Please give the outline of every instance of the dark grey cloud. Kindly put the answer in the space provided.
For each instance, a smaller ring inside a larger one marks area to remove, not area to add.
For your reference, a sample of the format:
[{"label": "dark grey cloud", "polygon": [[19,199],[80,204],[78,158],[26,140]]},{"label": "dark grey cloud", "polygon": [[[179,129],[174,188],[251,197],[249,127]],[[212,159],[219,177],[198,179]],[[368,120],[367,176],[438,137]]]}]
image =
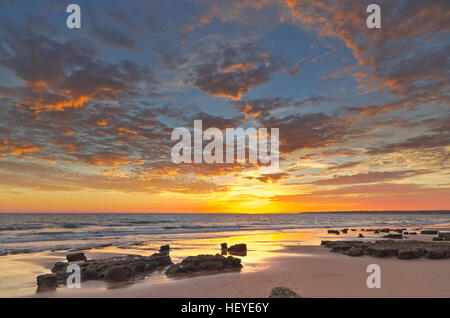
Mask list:
[{"label": "dark grey cloud", "polygon": [[253,87],[269,82],[273,74],[280,71],[283,67],[284,63],[280,57],[275,57],[268,54],[260,47],[254,44],[249,43],[236,47],[231,47],[221,48],[200,54],[201,63],[195,67],[188,77],[187,82],[196,86],[205,92],[214,96],[230,98],[237,101]]}]

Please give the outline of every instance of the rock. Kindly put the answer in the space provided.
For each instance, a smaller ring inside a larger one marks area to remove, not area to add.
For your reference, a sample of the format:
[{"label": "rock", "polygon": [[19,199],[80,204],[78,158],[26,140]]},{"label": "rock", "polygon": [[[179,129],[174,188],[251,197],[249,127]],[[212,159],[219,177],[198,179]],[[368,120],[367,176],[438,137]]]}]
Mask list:
[{"label": "rock", "polygon": [[346,254],[348,250],[349,250],[353,247],[360,247],[368,245],[364,242],[360,241],[322,241],[321,245],[331,248],[331,251],[334,252]]},{"label": "rock", "polygon": [[364,255],[364,250],[361,248],[357,247],[353,247],[349,249],[347,253],[348,256],[356,257]]},{"label": "rock", "polygon": [[426,250],[426,257],[432,259],[442,259],[450,257],[450,251],[445,249],[446,248],[434,247]]},{"label": "rock", "polygon": [[237,245],[230,246],[228,249],[228,251],[246,251],[247,249],[247,248],[246,244],[235,244]]},{"label": "rock", "polygon": [[403,237],[403,235],[401,234],[390,234],[383,236],[383,238],[394,239],[402,239]]},{"label": "rock", "polygon": [[221,250],[227,250],[227,243],[222,243],[221,246]]},{"label": "rock", "polygon": [[81,261],[86,261],[87,259],[84,253],[81,252],[81,253],[68,254],[66,257],[68,262]]},{"label": "rock", "polygon": [[359,234],[358,237],[360,238],[364,238],[364,235],[363,234]]},{"label": "rock", "polygon": [[408,240],[379,240],[375,242],[359,241],[322,241],[321,245],[331,249],[332,252],[339,253],[350,256],[354,256],[369,255],[375,257],[385,257],[396,256],[400,259],[410,259],[422,257],[437,259],[450,258],[450,243],[446,242],[432,242]]},{"label": "rock", "polygon": [[436,241],[442,241],[444,240],[440,237],[435,237],[431,240]]},{"label": "rock", "polygon": [[433,235],[438,234],[438,231],[436,230],[423,230],[422,229],[421,234],[426,235]]},{"label": "rock", "polygon": [[380,232],[387,233],[391,232],[390,231],[390,229],[380,229]]},{"label": "rock", "polygon": [[438,232],[438,237],[445,241],[450,241],[450,232],[440,232],[442,231]]},{"label": "rock", "polygon": [[132,277],[136,276],[135,270],[134,266],[120,265],[116,265],[118,266],[113,266],[111,267],[106,271],[104,276],[105,280],[115,282],[121,282],[130,280]]},{"label": "rock", "polygon": [[405,248],[403,249],[399,249],[397,253],[398,258],[401,259],[408,259],[419,258],[425,255],[426,254],[425,250],[416,248]]},{"label": "rock", "polygon": [[229,271],[238,270],[242,269],[241,260],[232,256],[225,257],[219,254],[214,255],[205,255],[191,256],[184,259],[181,263],[175,264],[169,267],[166,272],[166,276],[172,277],[188,275],[195,275]]},{"label": "rock", "polygon": [[247,247],[246,244],[235,244],[237,245],[230,246],[227,250],[229,254],[241,256],[246,256],[247,251]]},{"label": "rock", "polygon": [[351,231],[356,231],[356,229],[351,229]]},{"label": "rock", "polygon": [[379,234],[381,232],[378,230],[374,230],[374,232],[375,234]]},{"label": "rock", "polygon": [[328,230],[328,234],[333,234],[340,235],[340,232],[337,230]]},{"label": "rock", "polygon": [[374,246],[369,246],[367,249],[367,253],[372,256],[374,257],[381,258],[387,257],[394,256],[397,254],[397,250],[396,249],[389,246],[385,246],[373,245]]},{"label": "rock", "polygon": [[349,229],[343,229],[340,231],[344,234],[347,234],[348,230]]},{"label": "rock", "polygon": [[[150,256],[130,255],[97,260],[88,260],[79,264],[81,277],[82,282],[90,280],[102,280],[116,282],[127,281],[136,278],[142,278],[147,274],[164,267],[173,264],[168,253],[157,253]],[[67,278],[71,273],[65,272],[69,263],[60,262],[56,262],[52,269],[52,274],[38,276],[37,280],[38,286],[37,292],[44,290],[48,286],[55,288],[59,285],[65,284]]]},{"label": "rock", "polygon": [[417,233],[415,232],[408,232],[408,235],[417,235]]},{"label": "rock", "polygon": [[270,294],[269,298],[302,298],[302,297],[288,288],[284,287],[277,287],[273,288]]},{"label": "rock", "polygon": [[162,245],[164,246],[160,246],[160,253],[169,253],[170,251],[170,246],[168,245]]},{"label": "rock", "polygon": [[361,229],[361,231],[365,231],[365,229]]},{"label": "rock", "polygon": [[40,292],[50,290],[55,290],[58,285],[58,279],[56,274],[45,274],[37,277],[37,287],[38,285],[37,291]]},{"label": "rock", "polygon": [[55,264],[52,269],[51,268],[52,273],[63,272],[61,271],[66,271],[66,269],[69,264],[64,262],[59,262],[55,263]]}]

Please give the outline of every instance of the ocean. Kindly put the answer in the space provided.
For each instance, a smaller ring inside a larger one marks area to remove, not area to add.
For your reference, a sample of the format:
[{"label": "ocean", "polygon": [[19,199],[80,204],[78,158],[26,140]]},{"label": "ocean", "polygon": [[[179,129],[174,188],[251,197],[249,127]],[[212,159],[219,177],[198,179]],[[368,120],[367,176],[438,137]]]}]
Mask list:
[{"label": "ocean", "polygon": [[403,227],[450,223],[450,211],[386,212],[340,212],[318,213],[278,214],[133,214],[129,213],[115,214],[33,213],[26,214],[18,213],[8,213],[0,214],[0,255],[35,252],[49,250],[84,249],[111,245],[122,246],[145,242],[158,241],[169,241],[176,238],[214,237],[228,233],[263,231],[285,232],[304,229],[319,228],[348,227],[369,227],[378,226],[382,227],[399,226]]}]

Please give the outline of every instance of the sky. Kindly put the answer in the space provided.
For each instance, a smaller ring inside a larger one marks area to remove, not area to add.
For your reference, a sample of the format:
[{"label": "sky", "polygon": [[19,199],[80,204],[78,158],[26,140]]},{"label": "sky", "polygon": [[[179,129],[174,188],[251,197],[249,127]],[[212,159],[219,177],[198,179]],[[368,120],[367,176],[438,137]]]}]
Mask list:
[{"label": "sky", "polygon": [[[427,210],[450,209],[450,113],[449,104],[450,2],[443,0],[373,0],[369,1],[293,0],[139,0],[117,1],[0,0],[0,212],[197,212],[220,213],[278,213],[328,211],[395,210]],[[259,165],[239,162],[224,164],[175,164],[171,158],[171,132],[178,127],[193,128],[194,120],[202,120],[204,128],[279,128],[280,148],[280,168],[272,173],[263,173]],[[366,27],[367,5],[377,3],[381,9],[381,29],[370,29]],[[66,5],[77,2],[81,9],[81,29],[68,29]]]}]

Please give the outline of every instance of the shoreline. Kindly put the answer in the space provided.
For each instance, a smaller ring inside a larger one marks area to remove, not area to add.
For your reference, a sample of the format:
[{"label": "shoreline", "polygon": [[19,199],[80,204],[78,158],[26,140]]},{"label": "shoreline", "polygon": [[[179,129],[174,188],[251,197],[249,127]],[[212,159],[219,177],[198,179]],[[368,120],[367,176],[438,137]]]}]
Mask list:
[{"label": "shoreline", "polygon": [[[240,273],[230,273],[179,279],[166,278],[163,272],[158,272],[143,280],[132,283],[110,284],[98,281],[89,281],[82,284],[82,289],[70,289],[60,286],[56,291],[35,293],[37,275],[49,273],[54,263],[64,260],[67,251],[46,252],[1,256],[2,266],[0,280],[0,296],[5,297],[177,297],[185,298],[210,297],[268,297],[271,289],[278,286],[286,286],[304,297],[450,297],[450,287],[440,286],[441,282],[450,282],[450,259],[438,260],[419,259],[406,261],[392,258],[381,259],[368,256],[356,258],[332,253],[326,248],[319,246],[322,240],[340,240],[355,239],[359,233],[365,233],[367,241],[379,239],[381,235],[376,235],[371,232],[349,231],[347,235],[327,235],[328,228],[303,230],[295,232],[246,233],[236,236],[205,238],[189,240],[171,241],[171,256],[174,264],[191,255],[220,253],[220,242],[226,242],[230,244],[247,243],[249,249],[247,257],[240,257],[244,266]],[[128,254],[152,255],[163,241],[121,249],[115,246],[84,251],[88,259],[99,259]],[[380,291],[366,290],[365,281],[367,277],[366,266],[372,262],[388,269],[383,276],[388,280],[395,280],[395,284],[385,283]],[[450,224],[424,225],[420,228],[450,230]],[[431,241],[431,236],[418,235],[422,239]],[[412,282],[405,279],[408,275],[413,277]],[[421,286],[421,290],[414,289],[414,285]],[[7,274],[10,278],[4,283]],[[193,291],[192,283],[197,287]]]}]

